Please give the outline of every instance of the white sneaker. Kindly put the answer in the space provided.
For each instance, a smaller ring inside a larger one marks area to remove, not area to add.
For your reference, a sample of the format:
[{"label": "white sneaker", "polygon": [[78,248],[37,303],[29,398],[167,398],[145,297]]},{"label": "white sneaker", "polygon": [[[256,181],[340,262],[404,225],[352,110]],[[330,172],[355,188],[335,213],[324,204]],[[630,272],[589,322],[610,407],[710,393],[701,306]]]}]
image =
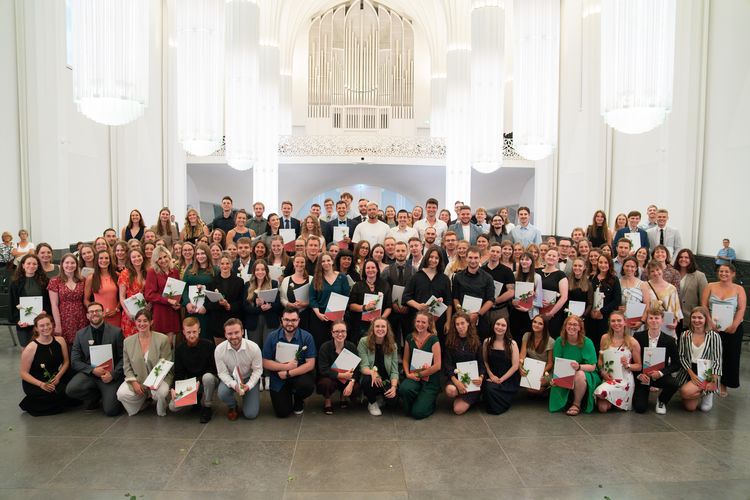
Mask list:
[{"label": "white sneaker", "polygon": [[701,411],[707,412],[711,410],[713,405],[713,393],[709,393],[703,397],[701,401],[700,406]]},{"label": "white sneaker", "polygon": [[270,376],[265,376],[263,377],[262,377],[265,390],[270,390]]},{"label": "white sneaker", "polygon": [[382,413],[379,406],[377,402],[371,404],[368,404],[367,408],[371,416],[380,416],[383,414]]},{"label": "white sneaker", "polygon": [[661,415],[665,415],[667,412],[666,406],[663,402],[657,401],[656,410],[656,414]]}]

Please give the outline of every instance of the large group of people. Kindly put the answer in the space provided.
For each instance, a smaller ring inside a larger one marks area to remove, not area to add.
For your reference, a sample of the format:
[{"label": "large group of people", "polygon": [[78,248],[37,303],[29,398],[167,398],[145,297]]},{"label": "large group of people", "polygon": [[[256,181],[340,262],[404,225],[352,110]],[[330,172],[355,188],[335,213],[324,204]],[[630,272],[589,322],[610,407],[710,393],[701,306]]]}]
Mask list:
[{"label": "large group of people", "polygon": [[[651,392],[657,392],[655,413],[664,414],[673,395],[679,393],[684,409],[710,411],[714,400],[739,387],[739,368],[746,299],[727,250],[717,255],[717,282],[708,283],[691,250],[683,247],[679,231],[668,225],[668,210],[650,205],[644,223],[638,210],[617,216],[611,228],[603,211],[595,211],[590,225],[573,229],[570,237],[546,237],[530,223],[531,210],[520,206],[513,224],[506,208],[494,214],[456,202],[453,214],[432,198],[410,211],[387,207],[343,193],[340,200],[327,199],[299,221],[291,201],[283,201],[279,214],[269,213],[260,201],[249,211],[235,210],[230,196],[221,200],[222,213],[206,224],[195,209],[188,209],[181,230],[168,207],[160,211],[155,225],[148,227],[140,211],[132,210],[126,227],[108,230],[55,263],[50,245],[30,243],[26,230],[15,247],[3,233],[3,247],[13,247],[4,261],[14,268],[10,288],[10,316],[23,349],[20,370],[25,397],[19,407],[33,415],[54,414],[83,404],[89,411],[101,407],[105,415],[136,414],[154,403],[157,416],[184,409],[185,380],[196,380],[201,423],[211,420],[214,395],[227,407],[228,420],[257,418],[262,391],[268,391],[276,417],[303,413],[306,399],[317,391],[327,415],[361,401],[373,417],[397,406],[417,420],[435,413],[437,397],[444,393],[458,416],[480,403],[490,415],[508,412],[520,390],[537,399],[546,398],[550,412],[563,411],[572,416],[593,411],[647,411]],[[102,363],[100,346],[110,346],[111,358]]]}]

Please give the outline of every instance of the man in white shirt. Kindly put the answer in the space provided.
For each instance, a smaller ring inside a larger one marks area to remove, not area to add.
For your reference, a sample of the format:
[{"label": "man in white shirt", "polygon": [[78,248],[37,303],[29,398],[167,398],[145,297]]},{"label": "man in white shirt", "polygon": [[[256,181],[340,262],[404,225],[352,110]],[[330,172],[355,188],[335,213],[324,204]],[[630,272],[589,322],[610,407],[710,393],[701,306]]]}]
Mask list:
[{"label": "man in white shirt", "polygon": [[413,227],[418,231],[420,239],[425,240],[425,232],[427,228],[431,227],[435,229],[436,233],[436,237],[435,244],[439,245],[441,242],[444,234],[448,229],[447,224],[443,221],[437,219],[438,207],[439,209],[438,201],[434,198],[429,198],[426,202],[425,207],[426,217],[414,223]]},{"label": "man in white shirt", "polygon": [[521,243],[524,247],[528,247],[532,243],[539,245],[542,241],[541,236],[541,231],[529,223],[530,219],[530,208],[523,206],[518,208],[518,220],[519,224],[510,233],[512,239],[514,243]]},{"label": "man in white shirt", "polygon": [[224,325],[225,341],[218,345],[214,353],[218,376],[220,380],[218,392],[220,398],[229,408],[227,416],[230,421],[237,420],[238,416],[236,399],[237,395],[242,403],[242,414],[247,419],[255,419],[259,412],[260,397],[258,383],[262,374],[263,366],[262,354],[258,345],[251,341],[243,338],[243,329],[242,322],[235,318],[230,318]]},{"label": "man in white shirt", "polygon": [[352,238],[352,242],[356,245],[360,240],[367,240],[370,244],[371,248],[378,243],[382,244],[390,229],[388,225],[377,218],[378,210],[378,206],[376,202],[371,202],[366,206],[367,220],[357,225]]},{"label": "man in white shirt", "polygon": [[408,226],[408,211],[404,209],[398,210],[397,217],[396,217],[398,225],[395,227],[389,229],[388,235],[394,238],[398,241],[408,242],[413,237],[419,238],[420,236],[417,229]]},{"label": "man in white shirt", "polygon": [[681,235],[677,229],[666,226],[669,219],[668,210],[663,208],[657,210],[656,219],[656,226],[647,230],[649,242],[649,248],[652,249],[658,245],[662,245],[668,248],[670,256],[674,256],[676,252],[682,249]]}]

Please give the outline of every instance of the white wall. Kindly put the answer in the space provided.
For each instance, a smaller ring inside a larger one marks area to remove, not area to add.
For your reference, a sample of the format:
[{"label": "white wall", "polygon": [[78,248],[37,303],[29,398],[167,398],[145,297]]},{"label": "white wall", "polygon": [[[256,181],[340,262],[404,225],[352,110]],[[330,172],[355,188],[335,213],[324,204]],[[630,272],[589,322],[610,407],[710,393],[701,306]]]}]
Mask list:
[{"label": "white wall", "polygon": [[750,232],[746,217],[750,177],[750,62],[746,51],[750,44],[750,3],[745,0],[724,0],[711,2],[709,39],[705,158],[700,216],[701,224],[698,251],[707,254],[715,254],[720,247],[722,238],[729,237],[740,259],[750,259]]},{"label": "white wall", "polygon": [[14,241],[18,241],[16,235],[22,224],[20,167],[19,146],[18,110],[15,27],[14,2],[10,1],[0,2],[0,65],[3,69],[0,73],[0,133],[0,149],[3,153],[3,164],[0,170],[3,193],[0,197],[0,231],[11,231],[14,235]]}]

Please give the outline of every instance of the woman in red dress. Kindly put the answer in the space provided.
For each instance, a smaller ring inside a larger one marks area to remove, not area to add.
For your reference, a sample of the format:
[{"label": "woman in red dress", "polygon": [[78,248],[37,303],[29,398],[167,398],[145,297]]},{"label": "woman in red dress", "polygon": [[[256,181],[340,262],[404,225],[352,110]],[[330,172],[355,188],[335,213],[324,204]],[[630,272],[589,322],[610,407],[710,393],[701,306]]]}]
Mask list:
[{"label": "woman in red dress", "polygon": [[69,347],[72,345],[77,331],[83,328],[88,324],[84,302],[85,283],[80,274],[77,260],[74,254],[68,253],[62,257],[60,265],[61,270],[59,275],[51,280],[48,287],[55,327],[55,335],[63,336]]},{"label": "woman in red dress", "polygon": [[181,294],[172,298],[167,298],[162,295],[169,277],[179,280],[179,272],[173,268],[172,258],[169,251],[160,245],[153,250],[151,268],[147,271],[144,295],[152,307],[153,322],[152,326],[153,330],[168,335],[173,344],[174,335],[180,331],[180,310]]},{"label": "woman in red dress", "polygon": [[141,249],[137,248],[128,252],[125,264],[125,268],[121,272],[118,279],[119,297],[123,312],[121,322],[121,328],[125,337],[136,334],[137,330],[134,322],[129,315],[124,304],[125,300],[139,293],[143,292],[146,277],[145,256]]}]

